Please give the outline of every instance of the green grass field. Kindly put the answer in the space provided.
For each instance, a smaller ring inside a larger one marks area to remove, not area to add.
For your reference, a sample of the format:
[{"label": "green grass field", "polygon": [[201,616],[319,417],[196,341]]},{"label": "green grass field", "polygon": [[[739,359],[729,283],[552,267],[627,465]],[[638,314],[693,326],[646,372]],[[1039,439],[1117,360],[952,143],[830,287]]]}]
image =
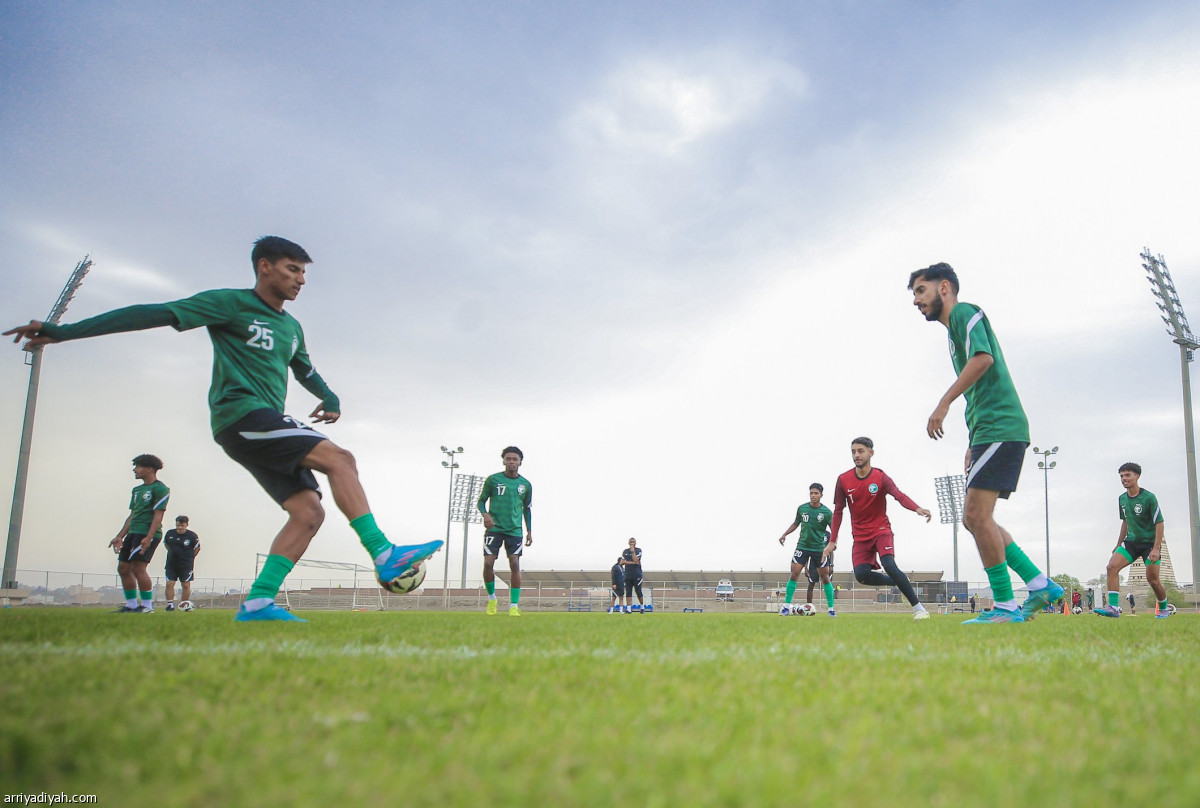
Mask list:
[{"label": "green grass field", "polygon": [[0,791],[99,794],[101,806],[363,805],[376,802],[426,806],[902,806],[1200,805],[1195,722],[1200,702],[1200,617],[1042,617],[1027,626],[962,626],[962,618],[938,615],[920,624],[900,615],[782,618],[776,615],[526,613],[522,618],[455,613],[306,613],[309,624],[235,624],[227,611],[122,616],[90,609],[0,609]]}]

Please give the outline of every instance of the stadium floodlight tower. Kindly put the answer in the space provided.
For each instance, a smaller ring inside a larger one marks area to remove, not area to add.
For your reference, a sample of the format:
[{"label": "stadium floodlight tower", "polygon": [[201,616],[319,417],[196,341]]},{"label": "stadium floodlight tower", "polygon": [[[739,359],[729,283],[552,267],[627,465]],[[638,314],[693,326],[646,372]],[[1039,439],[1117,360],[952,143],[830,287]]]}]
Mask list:
[{"label": "stadium floodlight tower", "polygon": [[949,523],[953,525],[953,580],[957,582],[959,578],[958,549],[958,526],[962,519],[963,509],[965,498],[965,476],[960,474],[943,476],[935,479],[935,485],[939,510],[940,523],[945,524]]},{"label": "stadium floodlight tower", "polygon": [[1141,254],[1146,272],[1168,333],[1179,347],[1184,406],[1185,446],[1189,499],[1189,513],[1192,562],[1193,592],[1200,584],[1200,504],[1198,500],[1194,434],[1189,366],[1200,344],[1192,332],[1167,266],[1162,256],[1153,256],[1146,247]]},{"label": "stadium floodlight tower", "polygon": [[443,586],[444,600],[444,608],[449,609],[448,580],[449,546],[453,507],[454,470],[458,468],[454,457],[465,450],[461,446],[451,449],[443,444],[439,449],[450,459],[442,461],[442,466],[449,470],[450,476],[448,499],[447,526],[446,531]]},{"label": "stadium floodlight tower", "polygon": [[1050,536],[1048,502],[1048,472],[1056,467],[1056,461],[1048,461],[1049,456],[1059,453],[1057,445],[1051,449],[1041,450],[1036,446],[1031,450],[1036,454],[1040,455],[1044,458],[1038,462],[1038,468],[1043,470],[1044,482],[1045,514],[1046,549],[1046,565],[1045,574],[1050,577]]},{"label": "stadium floodlight tower", "polygon": [[[40,345],[26,353],[25,362],[31,366],[19,453],[3,570],[0,580],[0,588],[13,588],[17,587],[16,574],[29,462],[30,457],[37,396],[39,386],[42,350]],[[44,322],[54,324],[59,322],[92,265],[90,257],[86,255],[76,266]]]},{"label": "stadium floodlight tower", "polygon": [[461,588],[466,589],[466,580],[468,549],[468,528],[471,523],[483,523],[483,515],[475,505],[487,478],[479,476],[459,473],[454,481],[451,498],[451,521],[463,522],[463,548]]}]

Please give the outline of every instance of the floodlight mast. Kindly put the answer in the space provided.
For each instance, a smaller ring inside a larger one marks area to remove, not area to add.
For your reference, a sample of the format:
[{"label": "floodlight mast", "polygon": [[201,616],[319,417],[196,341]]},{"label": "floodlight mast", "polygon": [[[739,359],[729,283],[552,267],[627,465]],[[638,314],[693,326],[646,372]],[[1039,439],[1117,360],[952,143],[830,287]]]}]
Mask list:
[{"label": "floodlight mast", "polygon": [[1191,542],[1193,591],[1200,582],[1200,503],[1198,499],[1196,462],[1189,365],[1194,360],[1194,351],[1200,348],[1200,344],[1191,330],[1168,268],[1162,256],[1154,256],[1146,247],[1140,256],[1154,295],[1158,300],[1156,304],[1162,313],[1161,318],[1167,327],[1167,332],[1179,346],[1184,405],[1185,446],[1188,480],[1190,535]]},{"label": "floodlight mast", "polygon": [[962,521],[963,508],[965,500],[965,476],[960,474],[935,478],[935,486],[939,508],[940,520],[942,524],[950,523],[953,527],[953,581],[959,581],[958,548],[958,524]]},{"label": "floodlight mast", "polygon": [[[40,380],[42,346],[26,352],[25,363],[31,366],[22,431],[3,569],[0,579],[0,588],[13,588],[17,586],[16,573],[33,430],[37,396]],[[44,322],[54,324],[59,322],[93,264],[89,256],[85,256],[76,266]]]}]

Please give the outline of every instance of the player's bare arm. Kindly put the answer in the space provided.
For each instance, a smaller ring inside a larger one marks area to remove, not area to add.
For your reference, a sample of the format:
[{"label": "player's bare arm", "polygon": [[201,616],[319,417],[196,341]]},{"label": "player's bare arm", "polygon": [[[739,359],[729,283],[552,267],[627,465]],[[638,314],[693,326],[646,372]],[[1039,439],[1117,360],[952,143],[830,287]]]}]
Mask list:
[{"label": "player's bare arm", "polygon": [[1160,560],[1161,556],[1161,547],[1164,534],[1164,522],[1157,522],[1155,529],[1155,539],[1154,546],[1148,555],[1147,562],[1152,563]]},{"label": "player's bare arm", "polygon": [[944,436],[943,425],[951,404],[974,385],[994,363],[993,357],[984,351],[972,355],[955,381],[942,397],[927,423],[927,433],[930,438],[936,440]]},{"label": "player's bare arm", "polygon": [[786,537],[792,533],[798,527],[798,523],[792,523],[790,527],[780,536],[778,540],[781,545],[784,545]]},{"label": "player's bare arm", "polygon": [[914,511],[920,516],[924,516],[928,524],[931,520],[931,513],[928,509],[922,508],[918,508]]},{"label": "player's bare arm", "polygon": [[132,512],[131,512],[114,538],[110,541],[109,546],[113,548],[115,552],[119,553],[121,545],[125,537],[128,533],[132,518]]},{"label": "player's bare arm", "polygon": [[28,324],[15,327],[3,332],[2,336],[14,335],[13,343],[18,343],[24,340],[27,344],[23,347],[27,350],[44,345],[53,343],[58,341],[47,336],[41,336],[40,333],[44,326],[44,321],[32,320]]},{"label": "player's bare arm", "polygon": [[485,529],[489,530],[493,528],[495,523],[493,516],[489,513],[485,512],[483,515],[483,521]]}]

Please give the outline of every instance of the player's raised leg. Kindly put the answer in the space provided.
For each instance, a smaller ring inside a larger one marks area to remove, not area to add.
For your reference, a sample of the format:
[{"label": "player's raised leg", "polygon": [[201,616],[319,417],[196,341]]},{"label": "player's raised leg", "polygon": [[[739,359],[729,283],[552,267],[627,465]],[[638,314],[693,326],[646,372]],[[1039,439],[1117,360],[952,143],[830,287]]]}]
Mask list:
[{"label": "player's raised leg", "polygon": [[323,473],[328,479],[335,503],[346,517],[375,564],[377,574],[381,580],[390,580],[398,577],[418,562],[433,555],[444,543],[440,540],[414,545],[396,545],[391,543],[377,525],[359,477],[355,460],[351,453],[328,440],[323,440],[315,445],[300,463],[302,467]]}]

